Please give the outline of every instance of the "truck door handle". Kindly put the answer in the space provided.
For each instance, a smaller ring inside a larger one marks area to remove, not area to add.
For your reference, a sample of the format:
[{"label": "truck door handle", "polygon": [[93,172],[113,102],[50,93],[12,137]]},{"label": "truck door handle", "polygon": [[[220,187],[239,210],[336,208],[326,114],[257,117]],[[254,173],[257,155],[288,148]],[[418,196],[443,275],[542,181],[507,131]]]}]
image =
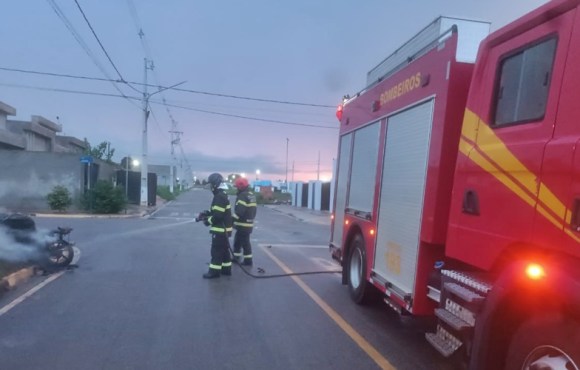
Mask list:
[{"label": "truck door handle", "polygon": [[467,214],[474,215],[480,215],[479,207],[479,203],[478,196],[476,191],[472,189],[466,189],[464,193],[463,199],[462,212]]},{"label": "truck door handle", "polygon": [[573,201],[571,218],[570,225],[571,229],[577,232],[580,232],[580,199],[576,197]]}]

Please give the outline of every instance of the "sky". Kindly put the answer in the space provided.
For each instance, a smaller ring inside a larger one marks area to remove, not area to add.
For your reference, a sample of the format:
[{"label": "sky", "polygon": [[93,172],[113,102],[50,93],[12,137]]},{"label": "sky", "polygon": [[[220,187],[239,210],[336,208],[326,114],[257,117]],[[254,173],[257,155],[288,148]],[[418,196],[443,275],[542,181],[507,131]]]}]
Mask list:
[{"label": "sky", "polygon": [[[176,131],[181,132],[180,145],[174,145],[176,163],[183,168],[190,167],[196,177],[204,177],[210,172],[245,173],[252,179],[260,169],[259,179],[306,180],[330,178],[338,143],[338,123],[334,109],[343,96],[361,90],[365,85],[366,73],[412,36],[440,15],[488,21],[494,31],[546,2],[542,0],[408,0],[350,0],[239,1],[151,0],[76,0],[110,58],[111,64],[87,24],[75,0],[23,0],[4,2],[0,27],[1,67],[91,77],[119,79],[115,67],[126,82],[144,83],[144,58],[153,59],[154,71],[148,70],[147,81],[153,85],[170,86],[184,82],[179,88],[202,92],[289,102],[305,103],[310,105],[283,104],[167,90],[151,96],[148,126],[148,156],[150,164],[170,164],[172,119],[177,122]],[[0,70],[0,101],[17,108],[17,119],[27,120],[32,115],[40,115],[63,125],[63,134],[87,139],[93,146],[107,140],[115,150],[117,162],[126,155],[138,158],[142,152],[143,111],[141,100],[143,85],[125,84],[18,73]],[[53,91],[68,90],[116,95],[103,96]],[[157,92],[156,88],[149,87],[149,93]]]}]

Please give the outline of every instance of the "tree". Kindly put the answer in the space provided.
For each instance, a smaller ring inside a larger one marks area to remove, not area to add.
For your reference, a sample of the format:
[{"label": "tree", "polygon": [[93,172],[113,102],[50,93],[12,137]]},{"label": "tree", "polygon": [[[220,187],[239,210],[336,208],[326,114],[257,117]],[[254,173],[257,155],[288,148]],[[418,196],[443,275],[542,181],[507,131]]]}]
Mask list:
[{"label": "tree", "polygon": [[49,206],[52,210],[61,211],[65,211],[72,203],[72,201],[69,190],[65,187],[60,185],[56,185],[53,189],[47,196],[47,201]]},{"label": "tree", "polygon": [[124,192],[121,187],[114,187],[112,183],[104,180],[98,180],[94,187],[93,187],[84,194],[81,200],[84,208],[92,212],[106,214],[117,213],[125,207],[126,203]]},{"label": "tree", "polygon": [[107,141],[104,141],[97,145],[93,148],[86,138],[84,139],[86,146],[85,153],[83,154],[89,155],[97,159],[107,161],[105,162],[112,163],[112,158],[114,155],[115,149],[110,147],[111,143]]}]

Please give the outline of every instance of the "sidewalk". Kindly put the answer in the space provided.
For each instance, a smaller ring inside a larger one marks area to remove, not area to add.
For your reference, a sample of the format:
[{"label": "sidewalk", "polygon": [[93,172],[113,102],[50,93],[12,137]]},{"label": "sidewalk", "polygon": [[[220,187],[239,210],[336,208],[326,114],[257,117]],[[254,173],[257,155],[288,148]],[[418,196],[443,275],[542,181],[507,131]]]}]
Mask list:
[{"label": "sidewalk", "polygon": [[288,205],[264,205],[268,208],[295,218],[300,221],[305,222],[318,224],[323,225],[330,226],[331,221],[330,212],[326,211],[318,211],[306,208],[300,207],[296,207]]},{"label": "sidewalk", "polygon": [[57,212],[35,212],[27,213],[31,216],[41,218],[133,218],[144,217],[151,214],[168,202],[163,199],[158,197],[155,206],[144,206],[132,204],[128,204],[125,210],[117,214],[99,214],[80,212],[76,213],[70,212],[61,213]]}]

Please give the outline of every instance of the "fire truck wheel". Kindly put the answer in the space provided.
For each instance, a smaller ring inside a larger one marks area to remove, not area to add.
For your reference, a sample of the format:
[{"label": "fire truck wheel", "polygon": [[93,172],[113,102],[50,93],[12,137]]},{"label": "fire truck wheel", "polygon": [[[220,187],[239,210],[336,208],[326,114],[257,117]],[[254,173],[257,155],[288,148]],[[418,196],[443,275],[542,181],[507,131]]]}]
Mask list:
[{"label": "fire truck wheel", "polygon": [[509,346],[505,370],[522,369],[547,369],[580,370],[580,323],[559,314],[553,314],[544,316],[533,317],[519,327],[515,333]]},{"label": "fire truck wheel", "polygon": [[367,265],[366,252],[364,246],[364,241],[361,235],[357,233],[351,241],[349,251],[349,255],[347,267],[348,271],[347,275],[348,279],[348,284],[351,297],[356,304],[369,304],[373,299],[374,287],[366,280],[367,272]]}]

